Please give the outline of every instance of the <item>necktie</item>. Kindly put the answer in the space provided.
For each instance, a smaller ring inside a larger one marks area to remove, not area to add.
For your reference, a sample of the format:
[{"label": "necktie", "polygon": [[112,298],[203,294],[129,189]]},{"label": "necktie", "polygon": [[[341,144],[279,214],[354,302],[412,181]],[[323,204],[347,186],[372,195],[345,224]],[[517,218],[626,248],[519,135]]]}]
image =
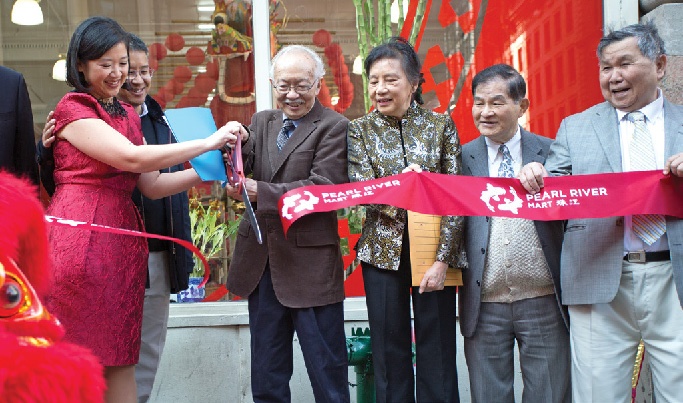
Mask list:
[{"label": "necktie", "polygon": [[[634,125],[634,133],[630,145],[630,165],[632,171],[640,171],[656,169],[656,163],[652,139],[645,121],[645,115],[639,111],[635,111],[628,114],[628,118]],[[633,222],[632,229],[635,234],[647,245],[651,245],[665,233],[666,229],[665,220],[662,215],[649,214],[645,215],[634,215],[632,218]]]},{"label": "necktie", "polygon": [[503,159],[499,167],[498,173],[498,177],[504,177],[511,178],[515,177],[512,158],[508,148],[505,144],[504,144],[499,147],[499,152],[501,152]]},{"label": "necktie", "polygon": [[278,134],[276,142],[277,142],[277,146],[279,150],[283,150],[282,149],[289,138],[291,131],[295,128],[294,122],[290,119],[284,119],[283,126]]}]

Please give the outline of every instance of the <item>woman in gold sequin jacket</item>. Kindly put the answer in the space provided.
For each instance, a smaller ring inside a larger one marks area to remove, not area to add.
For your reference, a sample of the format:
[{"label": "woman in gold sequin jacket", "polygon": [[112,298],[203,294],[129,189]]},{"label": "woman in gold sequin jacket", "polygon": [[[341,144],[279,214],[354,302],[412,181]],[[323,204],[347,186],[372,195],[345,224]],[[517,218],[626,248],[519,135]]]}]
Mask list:
[{"label": "woman in gold sequin jacket", "polygon": [[[362,266],[371,334],[377,402],[415,402],[415,390],[418,401],[459,402],[456,366],[456,287],[444,287],[447,267],[461,267],[465,264],[463,245],[463,217],[443,216],[435,263],[426,271],[419,286],[412,287],[406,210],[386,205],[367,205],[365,222],[356,249]],[[348,129],[349,181],[369,180],[411,171],[427,171],[448,174],[461,174],[461,147],[456,128],[450,116],[432,112],[421,107],[421,64],[413,48],[402,38],[393,38],[371,51],[364,63],[373,111],[351,122]],[[411,347],[411,294],[413,307],[416,371],[414,377]]]}]

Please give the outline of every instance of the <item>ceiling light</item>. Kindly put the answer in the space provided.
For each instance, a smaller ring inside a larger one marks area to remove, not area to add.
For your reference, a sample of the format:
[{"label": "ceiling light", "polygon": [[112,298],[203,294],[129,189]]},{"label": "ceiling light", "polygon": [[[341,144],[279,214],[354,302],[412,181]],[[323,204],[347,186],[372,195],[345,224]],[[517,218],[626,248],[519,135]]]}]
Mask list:
[{"label": "ceiling light", "polygon": [[11,15],[11,21],[18,25],[38,25],[43,23],[43,14],[39,4],[38,5],[39,0],[16,0],[12,8]]},{"label": "ceiling light", "polygon": [[360,55],[358,55],[354,60],[352,68],[352,73],[357,75],[361,75],[363,70],[363,61]]},{"label": "ceiling light", "polygon": [[209,31],[215,29],[215,25],[214,24],[210,24],[206,23],[208,24],[199,24],[197,25],[197,29],[205,31]]},{"label": "ceiling light", "polygon": [[67,68],[66,65],[66,61],[60,54],[60,59],[57,60],[54,65],[52,71],[52,77],[54,80],[61,81],[66,81],[66,72]]},{"label": "ceiling light", "polygon": [[199,12],[212,12],[215,10],[215,6],[213,5],[199,5],[198,4],[197,9]]}]

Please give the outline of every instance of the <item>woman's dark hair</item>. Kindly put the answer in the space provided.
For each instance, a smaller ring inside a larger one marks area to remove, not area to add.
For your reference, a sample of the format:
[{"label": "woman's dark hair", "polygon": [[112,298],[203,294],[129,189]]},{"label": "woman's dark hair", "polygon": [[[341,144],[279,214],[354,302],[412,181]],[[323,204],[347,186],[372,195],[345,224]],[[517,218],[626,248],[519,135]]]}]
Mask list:
[{"label": "woman's dark hair", "polygon": [[364,61],[364,68],[367,76],[369,75],[370,69],[375,62],[384,59],[394,59],[399,60],[408,79],[411,84],[417,84],[417,89],[413,95],[413,99],[420,104],[424,103],[422,96],[422,83],[425,81],[421,72],[421,63],[416,52],[407,40],[401,37],[392,37],[386,42],[372,49]]},{"label": "woman's dark hair", "polygon": [[127,32],[114,20],[107,17],[95,16],[84,20],[76,29],[71,38],[67,54],[67,81],[70,86],[74,87],[77,92],[89,92],[89,84],[82,73],[78,71],[78,62],[85,63],[85,62],[98,59],[117,44],[121,43],[125,44],[127,51],[129,46],[129,37]]}]

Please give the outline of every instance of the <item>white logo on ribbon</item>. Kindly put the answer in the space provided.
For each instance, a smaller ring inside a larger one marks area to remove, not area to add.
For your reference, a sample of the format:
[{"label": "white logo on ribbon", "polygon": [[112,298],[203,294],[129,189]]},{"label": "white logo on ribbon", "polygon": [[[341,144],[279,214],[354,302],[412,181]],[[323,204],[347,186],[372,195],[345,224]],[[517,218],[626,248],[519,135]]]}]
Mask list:
[{"label": "white logo on ribbon", "polygon": [[293,207],[293,212],[296,213],[300,212],[304,210],[308,210],[312,211],[315,205],[319,203],[320,199],[307,190],[303,192],[308,198],[303,200],[301,194],[296,194],[283,198],[282,215],[283,217],[289,220],[293,219],[293,215],[289,213],[289,209]]},{"label": "white logo on ribbon", "polygon": [[[513,187],[509,187],[509,192],[512,196],[512,198],[503,197],[508,193],[505,188],[493,186],[488,182],[486,190],[482,191],[480,198],[486,205],[490,211],[495,212],[496,208],[500,211],[509,211],[515,214],[518,214],[518,210],[523,206],[523,201],[517,194]],[[492,200],[498,202],[495,206],[492,204]]]}]

